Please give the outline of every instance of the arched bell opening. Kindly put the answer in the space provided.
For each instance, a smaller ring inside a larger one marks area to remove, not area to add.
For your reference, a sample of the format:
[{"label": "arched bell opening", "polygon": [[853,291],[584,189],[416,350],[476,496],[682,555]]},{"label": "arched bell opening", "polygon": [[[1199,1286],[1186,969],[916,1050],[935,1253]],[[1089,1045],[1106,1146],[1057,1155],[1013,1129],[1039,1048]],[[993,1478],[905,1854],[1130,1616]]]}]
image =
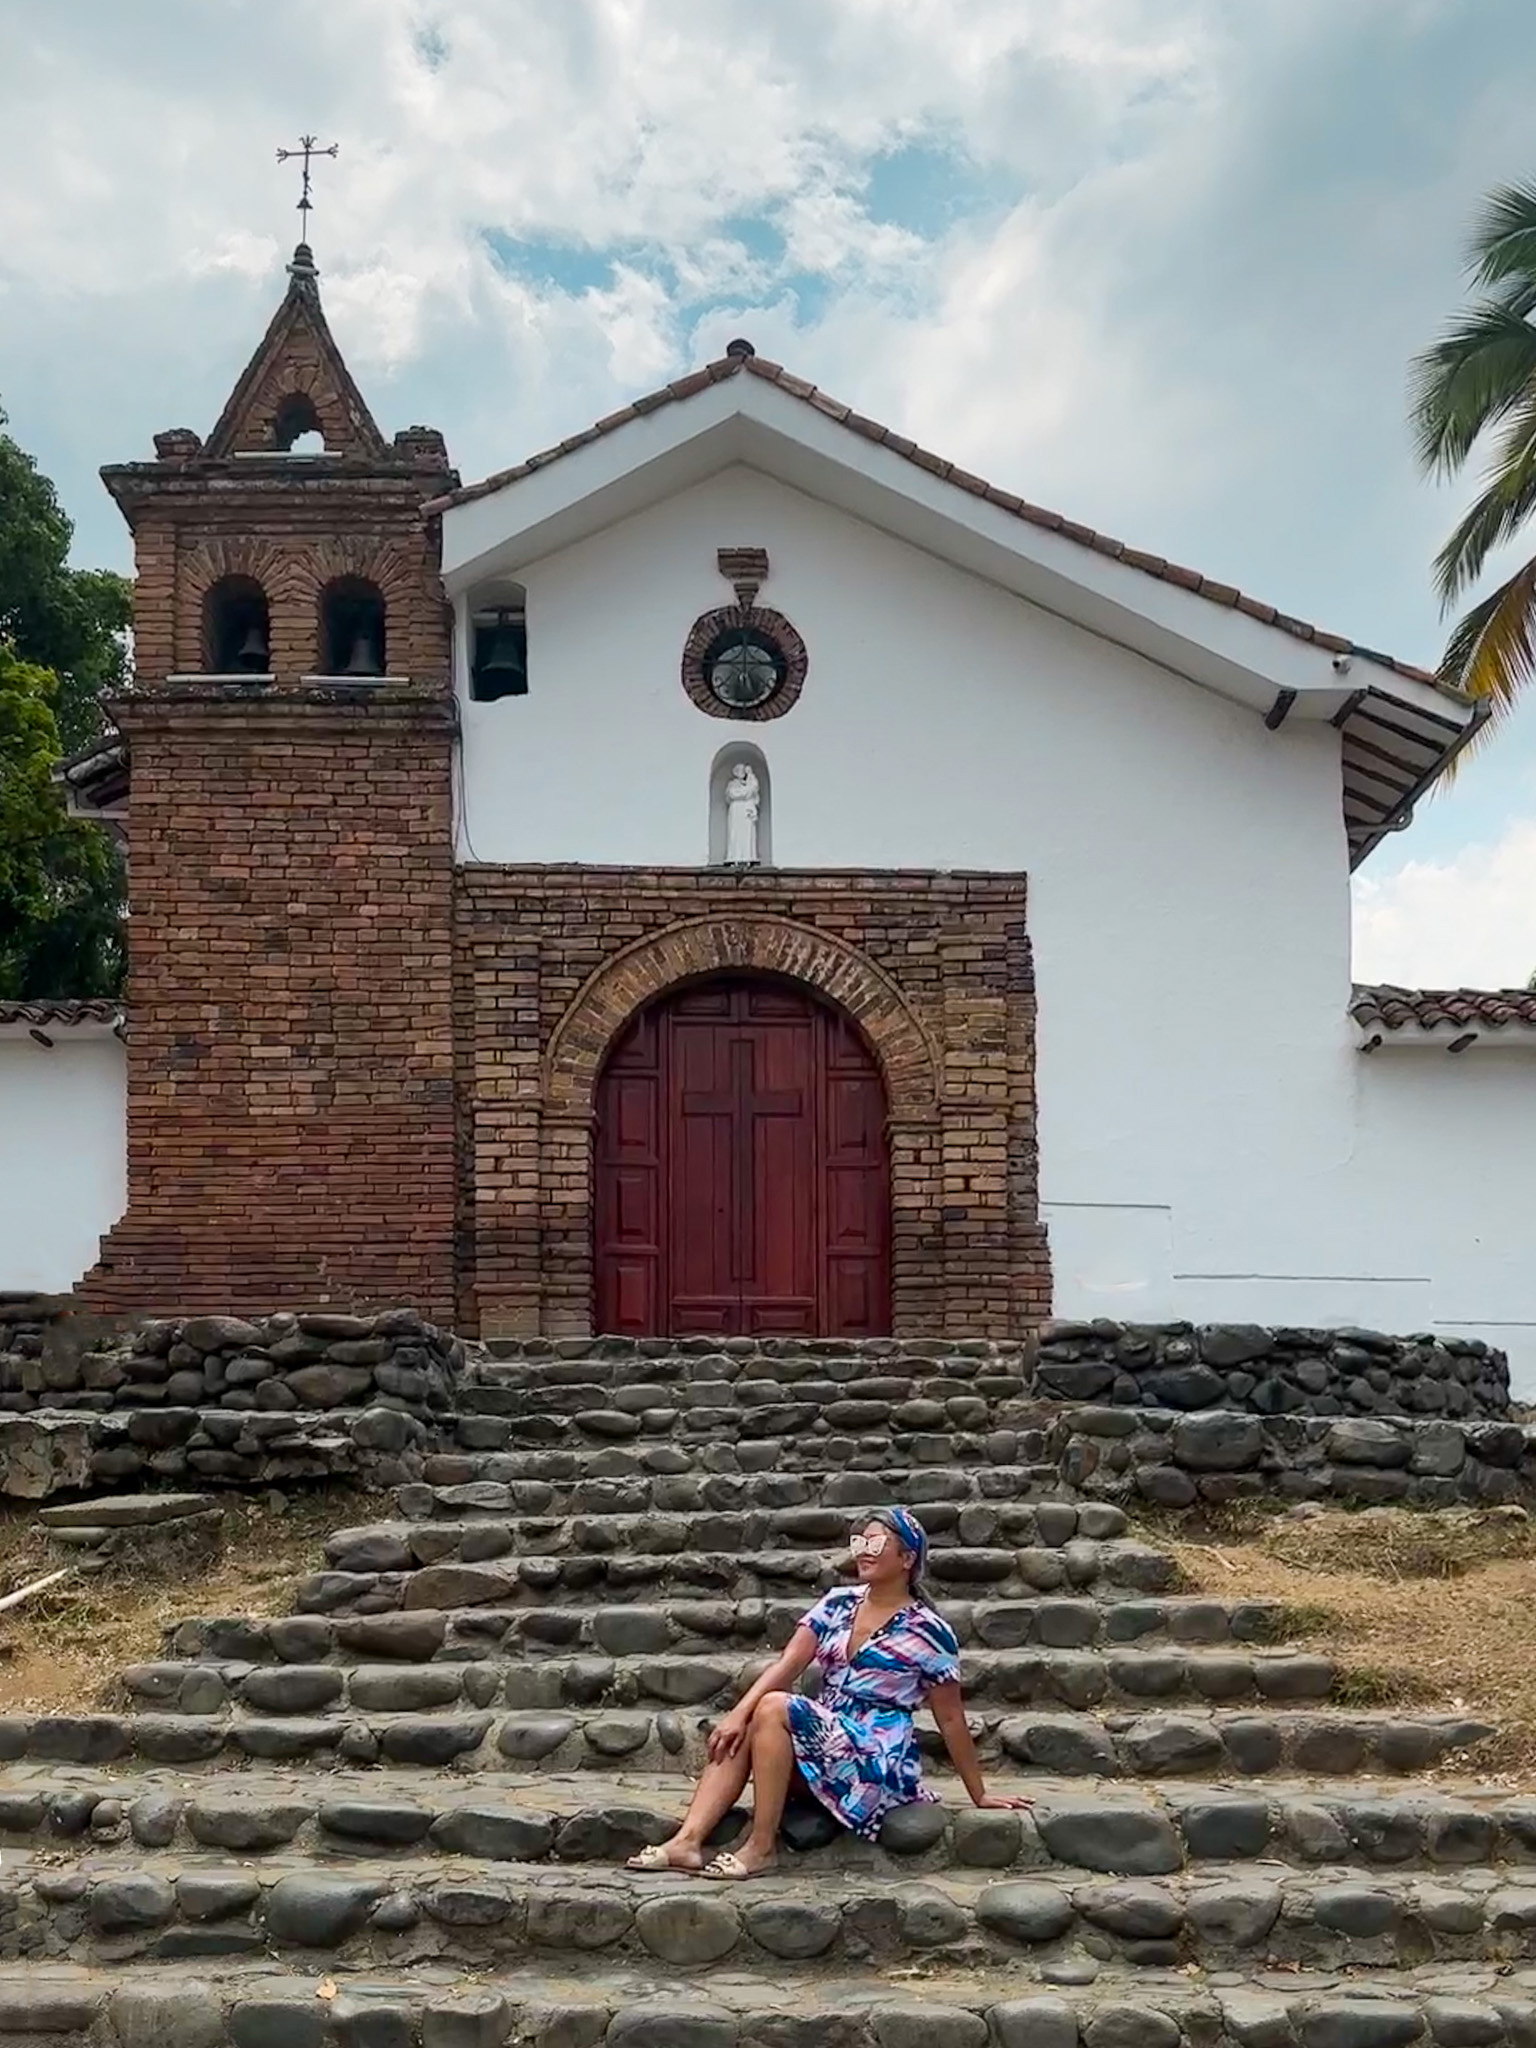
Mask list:
[{"label": "arched bell opening", "polygon": [[320,673],[330,677],[377,679],[386,674],[387,641],[385,601],[377,586],[363,577],[347,576],[328,583],[320,593]]},{"label": "arched bell opening", "polygon": [[205,594],[203,610],[203,663],[205,672],[216,675],[265,675],[270,673],[270,618],[268,601],[262,586],[250,576],[228,575],[215,582]]},{"label": "arched bell opening", "polygon": [[323,427],[313,400],[307,393],[295,392],[285,397],[279,404],[273,423],[273,442],[277,451],[299,455],[325,452]]},{"label": "arched bell opening", "polygon": [[528,695],[528,641],[525,593],[520,585],[505,584],[478,595],[470,614],[469,680],[471,701],[486,702]]}]

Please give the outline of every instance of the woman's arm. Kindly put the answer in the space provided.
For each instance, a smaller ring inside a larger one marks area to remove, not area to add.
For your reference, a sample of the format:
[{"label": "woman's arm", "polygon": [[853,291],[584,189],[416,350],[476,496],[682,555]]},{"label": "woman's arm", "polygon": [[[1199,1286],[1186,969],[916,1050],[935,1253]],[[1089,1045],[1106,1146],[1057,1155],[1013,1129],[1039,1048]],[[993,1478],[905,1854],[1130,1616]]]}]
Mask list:
[{"label": "woman's arm", "polygon": [[706,1746],[711,1761],[721,1761],[735,1754],[744,1740],[754,1712],[763,1698],[773,1691],[789,1691],[815,1658],[818,1638],[804,1625],[797,1627],[786,1649],[712,1731]]},{"label": "woman's arm", "polygon": [[958,1682],[951,1681],[932,1687],[928,1699],[947,1751],[973,1804],[978,1808],[1017,1809],[1030,1807],[1033,1802],[1025,1797],[994,1796],[987,1793],[979,1758],[965,1715],[962,1691]]}]

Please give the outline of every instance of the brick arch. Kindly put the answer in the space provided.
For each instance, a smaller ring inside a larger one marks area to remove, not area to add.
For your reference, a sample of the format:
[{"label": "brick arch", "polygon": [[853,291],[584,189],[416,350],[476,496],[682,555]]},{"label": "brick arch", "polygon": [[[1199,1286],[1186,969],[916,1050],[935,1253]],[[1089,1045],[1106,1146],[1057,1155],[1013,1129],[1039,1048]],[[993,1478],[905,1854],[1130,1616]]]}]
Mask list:
[{"label": "brick arch", "polygon": [[592,1115],[597,1085],[608,1051],[627,1022],[648,1002],[688,979],[721,972],[760,972],[784,975],[838,1005],[858,1023],[881,1068],[893,1123],[933,1115],[937,1102],[938,1066],[928,1039],[893,983],[867,956],[816,928],[773,916],[723,915],[677,924],[629,946],[596,971],[574,998],[552,1034],[544,1063],[542,1095],[547,1113],[563,1119],[588,1119]]}]

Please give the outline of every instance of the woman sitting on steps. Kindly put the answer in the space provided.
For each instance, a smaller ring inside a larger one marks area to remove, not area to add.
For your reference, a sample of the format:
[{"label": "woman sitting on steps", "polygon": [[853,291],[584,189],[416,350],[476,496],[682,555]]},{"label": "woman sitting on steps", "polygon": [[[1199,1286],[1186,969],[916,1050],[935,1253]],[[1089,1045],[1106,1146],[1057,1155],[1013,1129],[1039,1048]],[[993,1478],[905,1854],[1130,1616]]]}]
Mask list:
[{"label": "woman sitting on steps", "polygon": [[[740,1882],[773,1868],[781,1819],[796,1771],[817,1800],[851,1831],[874,1841],[884,1816],[895,1807],[935,1798],[924,1789],[913,1714],[924,1701],[930,1704],[952,1762],[974,1806],[995,1809],[1027,1808],[1028,1799],[988,1795],[962,1703],[957,1637],[927,1601],[923,1577],[928,1538],[917,1520],[903,1509],[878,1510],[850,1539],[858,1586],[831,1591],[802,1619],[784,1653],[711,1732],[708,1759],[683,1822],[673,1838],[630,1859],[630,1869],[696,1871],[711,1879]],[[744,1791],[749,1776],[755,1789],[751,1830],[737,1850],[706,1861],[704,1844]],[[824,1676],[819,1700],[791,1690],[814,1661]]]}]

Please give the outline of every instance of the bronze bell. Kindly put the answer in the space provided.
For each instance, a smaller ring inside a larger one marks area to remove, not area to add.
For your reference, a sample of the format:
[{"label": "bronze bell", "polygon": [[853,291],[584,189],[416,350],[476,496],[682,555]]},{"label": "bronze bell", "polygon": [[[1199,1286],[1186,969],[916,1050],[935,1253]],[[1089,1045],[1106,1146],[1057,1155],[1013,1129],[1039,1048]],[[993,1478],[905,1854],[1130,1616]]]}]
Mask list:
[{"label": "bronze bell", "polygon": [[252,624],[247,630],[235,656],[234,667],[237,672],[262,674],[268,672],[269,660],[269,649],[266,635],[258,625]]},{"label": "bronze bell", "polygon": [[498,610],[495,625],[477,630],[474,669],[475,696],[483,700],[527,694],[526,636],[520,615]]},{"label": "bronze bell", "polygon": [[354,638],[350,655],[341,673],[347,676],[374,677],[382,676],[383,670],[371,637],[360,632]]}]

